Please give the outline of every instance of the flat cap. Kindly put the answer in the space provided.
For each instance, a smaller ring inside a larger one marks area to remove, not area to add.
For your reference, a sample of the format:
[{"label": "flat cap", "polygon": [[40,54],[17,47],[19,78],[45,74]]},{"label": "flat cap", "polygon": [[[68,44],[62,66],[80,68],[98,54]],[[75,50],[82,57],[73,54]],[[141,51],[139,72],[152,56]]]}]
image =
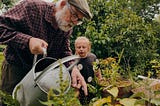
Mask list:
[{"label": "flat cap", "polygon": [[84,15],[87,19],[91,19],[92,17],[92,13],[91,15],[90,9],[86,0],[68,0],[68,3],[72,5],[73,6]]}]

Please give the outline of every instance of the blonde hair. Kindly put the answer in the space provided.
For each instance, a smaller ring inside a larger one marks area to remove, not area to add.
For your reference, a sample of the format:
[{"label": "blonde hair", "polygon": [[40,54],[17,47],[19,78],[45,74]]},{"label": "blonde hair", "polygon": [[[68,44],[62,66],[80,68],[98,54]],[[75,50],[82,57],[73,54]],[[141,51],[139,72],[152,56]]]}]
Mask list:
[{"label": "blonde hair", "polygon": [[88,38],[84,36],[79,36],[81,37],[77,37],[77,39],[76,39],[74,44],[76,47],[77,42],[81,40],[85,41],[86,42],[87,42],[89,49],[89,53],[91,50],[91,43]]}]

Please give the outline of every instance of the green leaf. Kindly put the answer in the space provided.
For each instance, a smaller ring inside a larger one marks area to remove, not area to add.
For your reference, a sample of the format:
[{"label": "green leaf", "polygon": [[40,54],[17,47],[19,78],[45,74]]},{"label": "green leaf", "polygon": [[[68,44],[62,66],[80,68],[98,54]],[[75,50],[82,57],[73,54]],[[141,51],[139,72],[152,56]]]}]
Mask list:
[{"label": "green leaf", "polygon": [[133,98],[137,97],[144,98],[145,96],[144,92],[142,91],[143,92],[138,92],[132,95],[131,97]]},{"label": "green leaf", "polygon": [[159,106],[160,104],[160,98],[155,98],[157,99],[151,99],[151,103],[157,105],[155,106]]},{"label": "green leaf", "polygon": [[125,106],[135,106],[136,99],[125,98],[121,100],[120,99],[120,104],[124,105]]},{"label": "green leaf", "polygon": [[98,91],[97,90],[96,87],[92,86],[91,84],[87,84],[89,92],[90,92],[94,94]]},{"label": "green leaf", "polygon": [[119,96],[118,95],[119,90],[118,89],[117,87],[114,87],[109,90],[107,90],[109,93],[115,97]]},{"label": "green leaf", "polygon": [[42,104],[49,106],[55,103],[55,101],[51,100],[49,100],[45,102],[41,101],[39,102]]},{"label": "green leaf", "polygon": [[94,101],[93,106],[103,106],[103,104],[107,103],[111,103],[111,96],[107,96],[109,97],[98,99],[95,103]]}]

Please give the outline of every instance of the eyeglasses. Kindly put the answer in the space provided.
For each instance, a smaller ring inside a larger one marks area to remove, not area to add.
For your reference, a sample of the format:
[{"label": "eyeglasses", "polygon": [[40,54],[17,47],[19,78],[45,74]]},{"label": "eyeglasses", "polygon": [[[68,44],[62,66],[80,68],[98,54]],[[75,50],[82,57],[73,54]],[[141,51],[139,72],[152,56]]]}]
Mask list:
[{"label": "eyeglasses", "polygon": [[83,19],[80,19],[76,13],[72,8],[70,4],[68,4],[68,7],[70,11],[71,15],[71,19],[72,23],[77,22],[76,26],[77,25],[79,25],[83,23],[83,20],[82,22]]}]

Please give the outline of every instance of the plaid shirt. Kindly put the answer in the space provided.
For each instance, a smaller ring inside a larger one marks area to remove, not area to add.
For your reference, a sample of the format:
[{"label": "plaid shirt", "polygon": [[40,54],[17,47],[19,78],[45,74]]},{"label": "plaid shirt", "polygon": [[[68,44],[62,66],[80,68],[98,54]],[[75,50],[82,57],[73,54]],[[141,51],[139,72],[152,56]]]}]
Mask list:
[{"label": "plaid shirt", "polygon": [[[14,64],[19,66],[23,66],[25,68],[31,68],[33,63],[32,64],[34,55],[30,53],[29,48],[29,39],[32,37],[36,37],[45,40],[48,44],[47,52],[47,56],[55,58],[62,58],[66,56],[71,55],[70,43],[69,39],[70,37],[71,31],[67,32],[65,32],[59,29],[56,22],[55,18],[53,14],[55,13],[55,7],[54,3],[49,3],[39,0],[23,0],[8,11],[2,15],[0,17],[0,44],[4,44],[7,45],[7,46],[4,52],[5,57],[9,64]],[[40,54],[39,57],[41,57]]]}]

